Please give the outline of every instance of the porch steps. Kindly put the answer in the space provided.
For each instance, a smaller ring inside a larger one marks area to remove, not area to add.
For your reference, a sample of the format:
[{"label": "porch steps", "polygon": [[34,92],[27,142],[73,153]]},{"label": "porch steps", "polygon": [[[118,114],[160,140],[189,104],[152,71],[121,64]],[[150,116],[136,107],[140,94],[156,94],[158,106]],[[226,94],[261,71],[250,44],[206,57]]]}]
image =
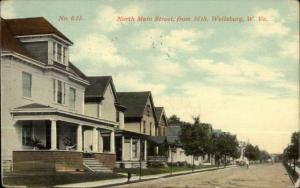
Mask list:
[{"label": "porch steps", "polygon": [[90,171],[95,173],[99,172],[106,173],[112,173],[112,170],[104,165],[104,164],[100,162],[95,158],[83,158],[83,164],[86,169]]}]

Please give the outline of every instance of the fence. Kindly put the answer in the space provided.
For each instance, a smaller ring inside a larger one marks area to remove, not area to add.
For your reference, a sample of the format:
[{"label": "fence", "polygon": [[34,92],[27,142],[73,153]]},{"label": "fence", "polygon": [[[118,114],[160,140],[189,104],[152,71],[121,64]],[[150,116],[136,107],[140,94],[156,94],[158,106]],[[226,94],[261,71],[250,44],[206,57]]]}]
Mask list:
[{"label": "fence", "polygon": [[293,163],[290,163],[289,165],[288,161],[283,161],[283,164],[287,171],[289,175],[293,182],[294,183],[296,182],[299,177],[299,176],[296,170],[295,171],[296,166],[295,168]]}]

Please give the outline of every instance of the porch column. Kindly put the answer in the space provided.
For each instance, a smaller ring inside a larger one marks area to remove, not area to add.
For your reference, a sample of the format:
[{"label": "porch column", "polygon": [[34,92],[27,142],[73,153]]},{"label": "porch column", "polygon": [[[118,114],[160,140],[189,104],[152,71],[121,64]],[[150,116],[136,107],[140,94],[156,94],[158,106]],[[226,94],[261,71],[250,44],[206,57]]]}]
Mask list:
[{"label": "porch column", "polygon": [[51,120],[51,150],[57,150],[57,121],[55,120]]},{"label": "porch column", "polygon": [[122,156],[121,160],[124,161],[125,157],[125,152],[124,154],[125,146],[125,139],[123,135],[121,138],[121,143],[122,141],[121,145],[122,144],[121,148],[122,146],[121,150],[122,148],[121,152],[122,150]]},{"label": "porch column", "polygon": [[97,152],[98,150],[98,136],[96,127],[93,128],[92,137],[93,137],[92,140],[92,146],[93,146],[92,150],[93,152]]},{"label": "porch column", "polygon": [[133,144],[132,140],[132,136],[130,139],[130,160],[132,160],[132,142]]},{"label": "porch column", "polygon": [[139,137],[138,142],[138,148],[139,146],[138,150],[139,154],[138,158],[141,159],[141,151],[142,153],[141,148],[141,139]]},{"label": "porch column", "polygon": [[146,162],[147,158],[147,140],[145,140],[144,143],[144,159]]},{"label": "porch column", "polygon": [[102,154],[103,150],[103,138],[101,134],[101,130],[98,130],[98,140],[99,138],[98,143],[98,152],[101,152]]},{"label": "porch column", "polygon": [[110,151],[111,153],[115,153],[115,134],[114,129],[112,132],[111,130],[110,139]]},{"label": "porch column", "polygon": [[80,123],[77,128],[77,151],[82,151],[82,142],[83,144],[82,139],[82,126]]}]

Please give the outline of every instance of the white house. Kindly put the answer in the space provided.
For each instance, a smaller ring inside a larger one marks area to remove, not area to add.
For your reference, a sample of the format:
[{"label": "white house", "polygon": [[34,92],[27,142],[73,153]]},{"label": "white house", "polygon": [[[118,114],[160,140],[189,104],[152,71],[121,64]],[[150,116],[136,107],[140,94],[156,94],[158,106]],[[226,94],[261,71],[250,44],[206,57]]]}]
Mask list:
[{"label": "white house", "polygon": [[120,103],[122,105],[126,108],[122,114],[124,113],[124,124],[116,130],[116,149],[117,147],[116,156],[117,156],[116,167],[131,168],[139,167],[140,163],[144,169],[147,165],[147,153],[150,148],[148,147],[147,140],[149,136],[155,136],[156,132],[157,120],[155,114],[154,105],[151,92],[149,91],[145,91],[143,92],[117,92],[117,96]]},{"label": "white house", "polygon": [[118,105],[115,96],[112,91],[113,87],[110,80],[102,92],[95,91],[95,97],[90,95],[93,86],[98,84],[93,83],[93,78],[87,77],[69,61],[69,48],[74,43],[41,16],[37,18],[13,19],[1,19],[1,35],[2,41],[1,50],[1,152],[3,163],[8,164],[15,170],[70,170],[83,169],[85,153],[92,153],[88,155],[111,168],[114,166],[115,157],[114,130],[119,124],[116,117]]}]

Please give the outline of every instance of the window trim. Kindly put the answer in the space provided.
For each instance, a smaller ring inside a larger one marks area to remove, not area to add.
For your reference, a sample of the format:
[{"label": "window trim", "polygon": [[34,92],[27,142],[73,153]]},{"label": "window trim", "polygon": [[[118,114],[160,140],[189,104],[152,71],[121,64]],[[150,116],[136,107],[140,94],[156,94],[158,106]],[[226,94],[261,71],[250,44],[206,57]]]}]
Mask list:
[{"label": "window trim", "polygon": [[[27,72],[22,71],[22,96],[27,98],[31,98],[32,96],[32,74],[31,74]],[[24,77],[24,75],[29,76],[30,80],[29,78],[30,81],[29,88],[30,93],[29,91],[29,96],[25,96],[25,90],[23,89],[27,88],[26,89],[28,88],[24,87],[25,83],[24,80],[25,82]]]},{"label": "window trim", "polygon": [[[57,79],[53,79],[54,82],[53,87],[53,92],[54,98],[53,96],[54,102],[55,104],[64,105],[65,105],[66,99],[66,83],[64,81]],[[62,84],[61,83],[62,87],[62,100],[61,98],[62,102],[60,104],[58,101],[58,82],[61,82]]]},{"label": "window trim", "polygon": [[[55,62],[62,63],[60,64],[66,65],[66,60],[65,62],[67,47],[65,45],[59,42],[55,41],[53,41],[53,59]],[[61,47],[60,52],[58,50],[58,45],[62,46]],[[58,56],[59,54],[61,58],[59,62],[58,58]]]}]

